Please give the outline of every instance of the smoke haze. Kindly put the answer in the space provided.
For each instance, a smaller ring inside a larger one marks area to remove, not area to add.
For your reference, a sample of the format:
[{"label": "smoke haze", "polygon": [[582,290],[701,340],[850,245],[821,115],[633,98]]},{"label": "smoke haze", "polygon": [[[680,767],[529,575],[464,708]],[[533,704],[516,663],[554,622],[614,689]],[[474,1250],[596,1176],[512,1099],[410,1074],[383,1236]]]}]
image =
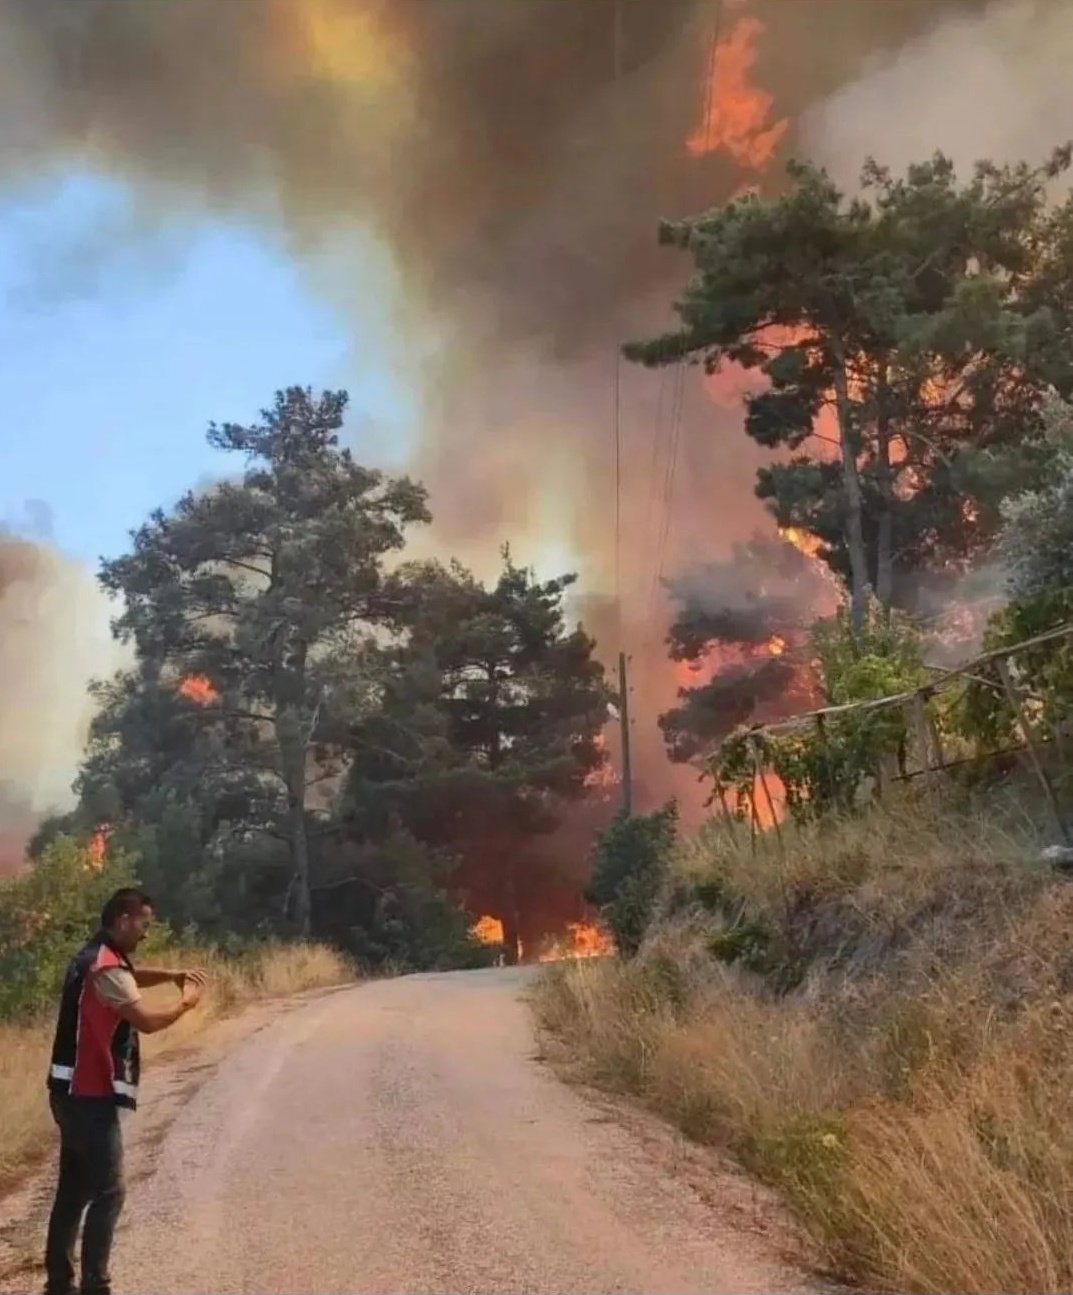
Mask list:
[{"label": "smoke haze", "polygon": [[[504,540],[546,574],[569,566],[580,571],[605,660],[627,638],[649,719],[638,718],[641,765],[654,771],[663,762],[654,709],[674,701],[674,678],[661,669],[668,609],[660,577],[720,555],[764,521],[751,487],[762,453],[742,436],[737,409],[710,401],[699,382],[622,367],[617,396],[621,425],[621,554],[615,571],[612,420],[617,344],[660,328],[689,267],[655,243],[656,222],[720,203],[745,184],[775,184],[785,155],[807,150],[852,179],[867,152],[899,165],[942,144],[971,156],[1004,147],[1038,156],[1073,129],[1060,75],[1073,18],[1063,1],[888,0],[600,0],[259,0],[259,4],[197,0],[10,0],[0,8],[0,177],[8,188],[75,164],[128,182],[147,234],[190,213],[225,217],[271,233],[308,271],[312,286],[338,305],[378,315],[377,357],[419,410],[410,468],[429,485],[436,522],[431,543],[489,572]],[[25,652],[3,675],[17,701],[0,702],[0,736],[10,777],[47,764],[30,733],[20,681],[34,654]],[[707,120],[745,134],[777,127],[775,156],[762,164],[740,147],[686,148]],[[72,657],[47,706],[72,706],[91,665],[81,642],[68,642]],[[725,57],[706,91],[713,46],[736,34],[747,59],[728,79]],[[58,643],[70,629],[48,629],[45,597],[34,625]],[[44,553],[41,579],[71,579]],[[205,407],[205,420],[254,413]],[[607,600],[619,583],[623,623]],[[279,374],[279,385],[304,381],[304,374]]]},{"label": "smoke haze", "polygon": [[108,632],[109,604],[87,571],[50,548],[45,542],[28,540],[0,532],[0,743],[0,874],[14,869],[21,857],[23,843],[39,817],[50,810],[70,806],[70,787],[92,714],[86,685],[93,676],[109,674],[122,659]]},{"label": "smoke haze", "polygon": [[981,12],[961,11],[941,15],[934,25],[896,50],[870,56],[860,74],[806,113],[802,123],[803,150],[821,162],[843,183],[853,184],[861,160],[869,153],[898,171],[940,148],[964,171],[983,157],[997,162],[1042,161],[1052,148],[1073,136],[1073,100],[1068,71],[1073,48],[1073,7],[1058,0],[997,0]]}]

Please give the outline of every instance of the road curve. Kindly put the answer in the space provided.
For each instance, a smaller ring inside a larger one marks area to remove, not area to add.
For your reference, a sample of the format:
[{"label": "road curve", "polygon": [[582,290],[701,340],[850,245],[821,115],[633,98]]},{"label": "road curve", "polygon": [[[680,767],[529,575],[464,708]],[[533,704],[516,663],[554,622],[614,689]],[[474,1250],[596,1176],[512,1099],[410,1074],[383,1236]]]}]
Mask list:
[{"label": "road curve", "polygon": [[762,1253],[674,1174],[659,1166],[624,1126],[607,1118],[535,1059],[531,1020],[522,996],[527,972],[497,970],[381,981],[311,1001],[237,1046],[169,1128],[151,1178],[132,1187],[114,1262],[117,1289],[145,1292],[355,1293],[570,1292],[727,1292],[808,1290],[808,1284]]}]

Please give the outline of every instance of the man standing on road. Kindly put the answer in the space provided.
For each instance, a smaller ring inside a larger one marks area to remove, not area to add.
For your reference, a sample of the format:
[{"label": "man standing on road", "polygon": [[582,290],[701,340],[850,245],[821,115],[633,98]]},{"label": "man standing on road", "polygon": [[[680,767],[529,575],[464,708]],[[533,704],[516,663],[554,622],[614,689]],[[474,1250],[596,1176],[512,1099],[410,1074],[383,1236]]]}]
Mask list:
[{"label": "man standing on road", "polygon": [[[124,1202],[123,1153],[119,1110],[135,1108],[139,1075],[139,1034],[163,1031],[198,1003],[205,978],[203,972],[134,968],[129,958],[148,932],[154,911],[150,897],[138,888],[119,889],[103,907],[99,932],[71,959],[63,986],[48,1078],[51,1111],[60,1133],[59,1179],[49,1222],[46,1246],[46,1295],[110,1295],[109,1262],[115,1228]],[[171,1007],[150,1010],[142,1001],[141,989],[169,983],[176,984],[182,997]],[[82,1243],[80,1288],[75,1285],[74,1251],[84,1211],[85,1221]]]}]

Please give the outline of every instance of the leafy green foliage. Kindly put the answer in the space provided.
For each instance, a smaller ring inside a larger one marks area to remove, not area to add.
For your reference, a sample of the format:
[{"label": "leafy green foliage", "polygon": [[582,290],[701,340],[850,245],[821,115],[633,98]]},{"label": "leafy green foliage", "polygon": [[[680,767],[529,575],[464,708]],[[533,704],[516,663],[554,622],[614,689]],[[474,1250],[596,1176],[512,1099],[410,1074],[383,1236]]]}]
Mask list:
[{"label": "leafy green foliage", "polygon": [[593,874],[587,893],[588,900],[597,906],[620,954],[628,958],[637,953],[668,875],[671,855],[677,839],[677,806],[673,802],[648,815],[629,816],[624,811],[597,840]]},{"label": "leafy green foliage", "polygon": [[[1034,487],[1010,499],[1003,507],[1004,525],[997,550],[1008,571],[1009,604],[992,615],[984,639],[984,650],[997,650],[1022,644],[1073,621],[1073,408],[1053,400],[1047,408],[1051,453],[1047,471]],[[1029,691],[1036,718],[1052,729],[1066,727],[1073,704],[1073,642],[1064,636],[1019,652],[1011,660],[1011,669]],[[992,748],[1012,741],[1017,723],[1005,696],[994,665],[984,665],[967,684],[956,714],[962,732]]]},{"label": "leafy green foliage", "polygon": [[[239,831],[280,834],[289,844],[295,928],[304,936],[309,931],[308,787],[337,764],[347,724],[369,699],[368,659],[375,656],[370,635],[393,614],[384,596],[383,558],[402,547],[406,526],[429,519],[423,489],[405,479],[391,479],[357,464],[338,443],[347,394],[293,388],[279,393],[259,424],[211,426],[207,439],[217,448],[244,456],[248,467],[241,478],[183,498],[169,515],[158,510],[134,535],[130,554],[102,564],[101,584],[125,600],[115,631],[136,648],[138,668],[101,691],[103,704],[84,778],[86,800],[102,799],[128,815],[142,810],[145,794],[166,784],[173,797],[197,804],[203,846],[224,821],[239,825]],[[191,676],[204,685],[201,697],[182,696],[178,687]]]},{"label": "leafy green foliage", "polygon": [[487,589],[461,567],[428,563],[403,565],[387,582],[402,640],[388,655],[381,706],[350,728],[350,769],[341,804],[346,831],[355,839],[375,837],[396,820],[419,841],[456,857],[453,884],[466,894],[469,907],[501,916],[508,952],[517,946],[519,914],[544,886],[555,858],[535,854],[530,844],[558,827],[562,805],[585,794],[587,779],[606,759],[597,740],[606,720],[610,691],[588,635],[566,625],[562,600],[574,577],[540,582],[504,553],[504,567],[496,584]]},{"label": "leafy green foliage", "polygon": [[346,875],[331,878],[313,895],[316,928],[353,953],[359,963],[371,969],[387,966],[397,971],[423,971],[473,968],[490,964],[502,950],[479,942],[471,934],[472,919],[451,896],[448,887],[453,860],[428,849],[403,831],[395,831],[384,840],[359,847],[345,847],[336,855],[334,872]]},{"label": "leafy green foliage", "polygon": [[[102,905],[117,888],[136,882],[132,857],[110,849],[99,867],[91,862],[85,843],[60,835],[51,842],[30,870],[0,882],[0,1019],[22,1018],[52,1008],[68,961],[79,946],[97,930]],[[169,939],[166,926],[156,925],[150,939],[158,948]]]},{"label": "leafy green foliage", "polygon": [[[1068,147],[1037,168],[979,163],[968,183],[959,183],[950,160],[939,154],[896,177],[870,160],[862,171],[862,195],[848,202],[822,170],[792,162],[789,187],[775,199],[746,196],[693,219],[661,226],[660,241],[690,253],[696,272],[675,306],[682,325],[675,331],[625,347],[627,357],[652,366],[695,360],[712,372],[729,362],[760,372],[767,384],[746,397],[746,432],[761,445],[788,450],[793,457],[759,473],[758,492],[781,525],[803,528],[822,540],[824,558],[850,585],[855,628],[862,620],[869,586],[884,605],[910,597],[907,576],[929,564],[964,561],[992,537],[999,521],[995,453],[1009,468],[1040,438],[1041,403],[1049,384],[1068,392],[1073,376],[1067,345],[1073,204],[1053,213],[1046,188],[1071,163]],[[834,460],[818,439],[835,441]]]},{"label": "leafy green foliage", "polygon": [[[900,757],[908,737],[904,707],[857,709],[825,717],[822,724],[780,734],[742,729],[724,742],[711,768],[717,794],[733,797],[735,810],[742,818],[748,814],[759,765],[774,772],[783,783],[789,811],[799,818],[815,817],[831,810],[853,810],[863,780],[878,777],[882,761]],[[909,691],[927,683],[918,636],[912,625],[897,613],[883,610],[873,601],[859,633],[855,634],[845,612],[814,627],[812,641],[828,706],[839,706],[868,701]]]}]

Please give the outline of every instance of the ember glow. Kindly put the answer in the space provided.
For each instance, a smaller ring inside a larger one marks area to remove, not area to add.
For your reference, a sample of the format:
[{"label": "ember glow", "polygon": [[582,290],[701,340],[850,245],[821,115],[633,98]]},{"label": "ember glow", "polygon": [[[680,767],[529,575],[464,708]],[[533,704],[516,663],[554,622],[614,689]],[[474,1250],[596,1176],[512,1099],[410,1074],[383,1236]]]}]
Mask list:
[{"label": "ember glow", "polygon": [[207,676],[199,674],[185,676],[180,682],[177,688],[178,694],[200,706],[209,706],[219,699],[219,694]]}]

